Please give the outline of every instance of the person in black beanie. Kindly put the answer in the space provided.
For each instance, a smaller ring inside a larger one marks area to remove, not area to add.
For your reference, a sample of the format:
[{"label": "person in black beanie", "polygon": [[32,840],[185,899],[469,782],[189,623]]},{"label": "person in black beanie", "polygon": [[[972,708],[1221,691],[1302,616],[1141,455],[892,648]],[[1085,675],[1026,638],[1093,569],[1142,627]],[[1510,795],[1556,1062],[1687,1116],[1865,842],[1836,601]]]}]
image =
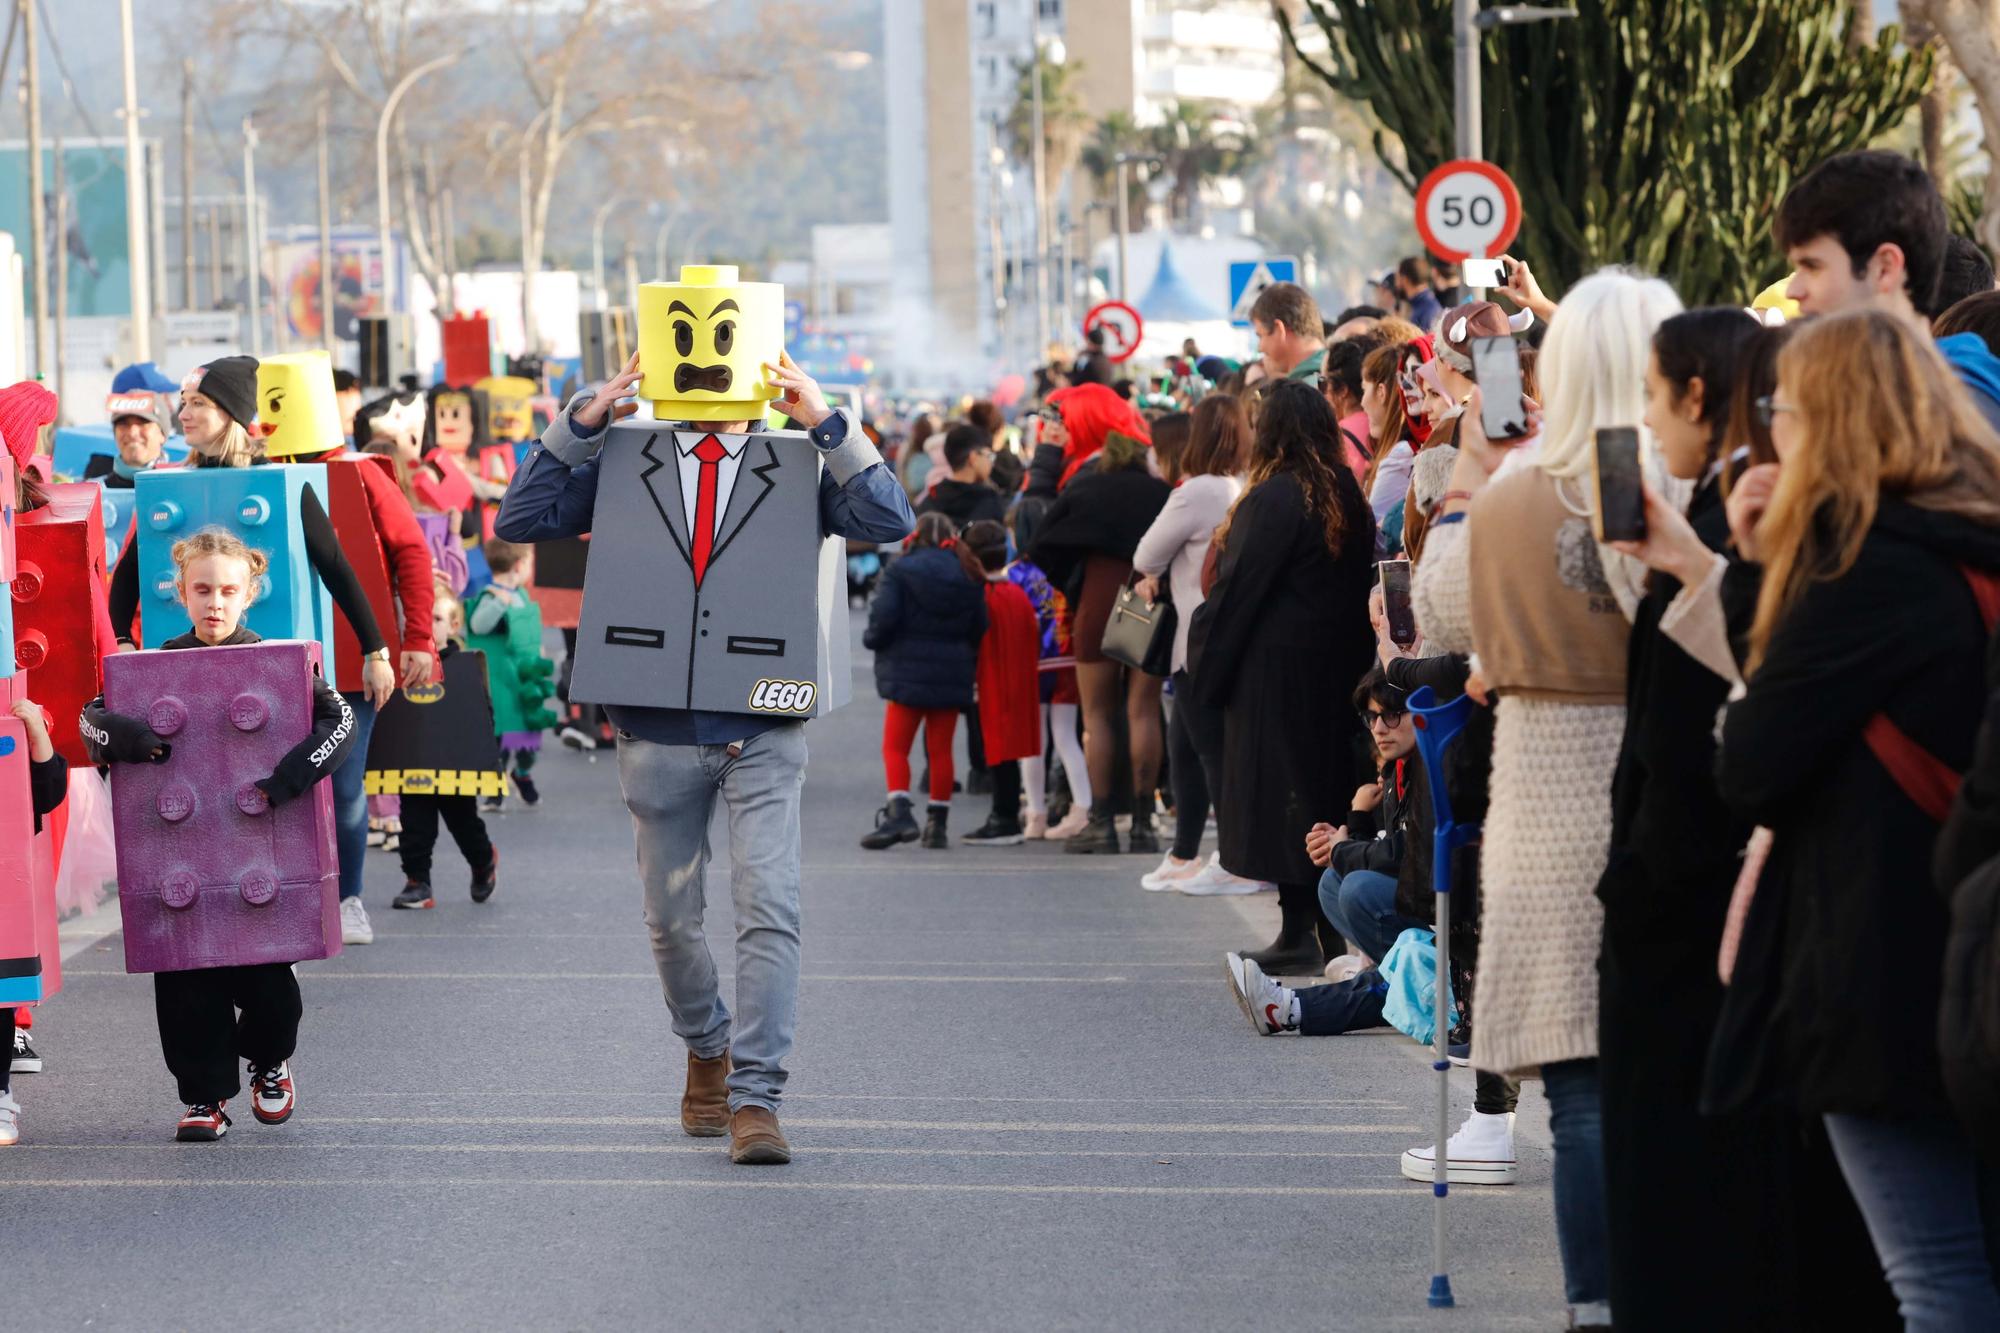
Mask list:
[{"label": "person in black beanie", "polygon": [[257,418],[256,398],[259,363],[256,358],[245,355],[234,355],[220,358],[198,367],[183,380],[182,393],[198,392],[236,423],[246,425]]}]

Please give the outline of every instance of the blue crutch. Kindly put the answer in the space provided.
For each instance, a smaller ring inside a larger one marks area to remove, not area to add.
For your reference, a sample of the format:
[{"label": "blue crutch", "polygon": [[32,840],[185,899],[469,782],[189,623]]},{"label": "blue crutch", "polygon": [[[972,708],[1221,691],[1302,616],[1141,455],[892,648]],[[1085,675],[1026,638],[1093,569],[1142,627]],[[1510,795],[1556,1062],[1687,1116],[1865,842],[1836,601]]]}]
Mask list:
[{"label": "blue crutch", "polygon": [[1428,1296],[1429,1307],[1444,1308],[1455,1305],[1446,1264],[1445,1202],[1448,1194],[1449,1083],[1450,890],[1453,853],[1479,834],[1478,824],[1458,824],[1453,817],[1444,764],[1447,746],[1463,731],[1476,704],[1463,694],[1441,705],[1428,685],[1415,691],[1409,699],[1418,750],[1424,763],[1433,817],[1432,877],[1436,906],[1436,1025],[1433,1066],[1438,1075],[1437,1130],[1434,1169],[1434,1268]]}]

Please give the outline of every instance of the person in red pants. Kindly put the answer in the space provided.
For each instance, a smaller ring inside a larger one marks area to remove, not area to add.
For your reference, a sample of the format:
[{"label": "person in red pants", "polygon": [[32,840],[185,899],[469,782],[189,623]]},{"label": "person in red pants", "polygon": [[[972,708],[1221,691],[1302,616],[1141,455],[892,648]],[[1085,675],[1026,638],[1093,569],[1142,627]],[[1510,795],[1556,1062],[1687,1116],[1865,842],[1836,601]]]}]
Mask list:
[{"label": "person in red pants", "polygon": [[[953,785],[952,741],[959,712],[973,704],[979,641],[987,626],[983,572],[976,557],[959,543],[950,517],[934,512],[919,517],[907,551],[883,575],[870,608],[863,645],[874,652],[877,690],[887,702],[882,743],[889,796],[872,830],[861,839],[862,847],[877,851],[920,838],[926,848],[948,848],[947,820]],[[909,752],[919,725],[924,727],[930,770],[928,819],[920,831],[912,812]]]}]

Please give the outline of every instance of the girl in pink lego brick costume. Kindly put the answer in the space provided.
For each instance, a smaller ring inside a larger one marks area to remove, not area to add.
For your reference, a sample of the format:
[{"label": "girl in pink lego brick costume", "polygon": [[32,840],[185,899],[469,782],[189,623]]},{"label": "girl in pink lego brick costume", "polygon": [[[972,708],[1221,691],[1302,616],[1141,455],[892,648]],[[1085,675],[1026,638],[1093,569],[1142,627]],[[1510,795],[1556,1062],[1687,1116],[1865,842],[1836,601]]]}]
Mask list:
[{"label": "girl in pink lego brick costume", "polygon": [[[154,973],[156,1009],[164,1057],[186,1106],[175,1136],[182,1141],[220,1140],[232,1122],[225,1107],[240,1090],[236,1060],[248,1062],[254,1117],[265,1124],[281,1124],[291,1116],[297,1100],[289,1060],[295,1049],[303,1004],[291,964],[277,963]],[[172,553],[177,572],[177,591],[195,628],[159,646],[167,651],[259,643],[261,637],[240,625],[267,564],[266,556],[223,529],[209,528],[175,544]],[[349,704],[323,679],[314,681],[313,732],[286,753],[270,776],[256,782],[273,807],[295,798],[330,776],[355,750],[355,720]],[[84,709],[82,730],[93,759],[101,763],[146,763],[164,760],[170,747],[143,719],[108,712],[101,696]]]}]

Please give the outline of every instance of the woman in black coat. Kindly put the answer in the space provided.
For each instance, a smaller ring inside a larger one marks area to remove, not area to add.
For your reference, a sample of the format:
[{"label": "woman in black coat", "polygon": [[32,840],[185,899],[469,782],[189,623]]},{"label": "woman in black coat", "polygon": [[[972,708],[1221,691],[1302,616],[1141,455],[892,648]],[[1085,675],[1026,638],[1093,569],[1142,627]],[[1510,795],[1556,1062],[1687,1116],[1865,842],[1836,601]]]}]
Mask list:
[{"label": "woman in black coat", "polygon": [[1232,874],[1278,884],[1283,920],[1279,936],[1267,949],[1243,955],[1272,976],[1315,972],[1346,947],[1318,907],[1316,870],[1305,851],[1304,834],[1329,810],[1345,810],[1357,784],[1355,760],[1358,719],[1347,700],[1375,656],[1368,610],[1375,533],[1372,513],[1343,457],[1337,423],[1323,398],[1307,383],[1288,381],[1272,385],[1260,410],[1249,486],[1215,539],[1221,553],[1213,589],[1194,617],[1189,650],[1190,679],[1202,702],[1224,716],[1223,800],[1219,818],[1221,864]]},{"label": "woman in black coat", "polygon": [[[1116,428],[1105,433],[1103,446],[1069,477],[1038,527],[1028,557],[1065,593],[1073,615],[1073,641],[1085,731],[1084,740],[1093,804],[1088,825],[1065,843],[1067,853],[1118,853],[1116,786],[1118,759],[1118,716],[1122,707],[1129,744],[1132,794],[1130,852],[1159,852],[1152,816],[1164,741],[1160,701],[1164,679],[1125,667],[1102,654],[1103,636],[1118,592],[1129,579],[1138,543],[1165,505],[1171,488],[1148,468],[1149,442]],[[1076,400],[1057,395],[1073,426],[1083,428]],[[1134,414],[1124,425],[1135,431],[1144,427]]]},{"label": "woman in black coat", "polygon": [[953,786],[953,737],[959,712],[973,705],[979,642],[987,626],[983,572],[974,557],[957,544],[954,526],[945,514],[933,512],[919,517],[909,551],[889,565],[872,600],[862,643],[875,654],[874,671],[879,695],[888,702],[883,725],[883,752],[889,799],[860,845],[875,851],[920,837],[912,812],[909,752],[919,726],[923,728],[930,773],[928,821],[921,834],[925,847],[948,847],[947,818]]},{"label": "woman in black coat", "polygon": [[1771,431],[1780,463],[1744,474],[1729,504],[1738,550],[1763,564],[1763,583],[1750,640],[1748,691],[1726,714],[1719,771],[1721,793],[1736,818],[1772,829],[1772,848],[1751,902],[1709,1064],[1704,1105],[1717,1113],[1772,1101],[1820,1117],[1910,1327],[2000,1328],[2000,1300],[1986,1256],[1973,1150],[1945,1104],[1936,1038],[1947,913],[1928,881],[1940,817],[1910,774],[1936,764],[1958,774],[1973,760],[1971,717],[1984,697],[1983,665],[1990,632],[1974,589],[2000,576],[2000,443],[1929,340],[1870,310],[1819,318],[1794,333],[1780,357]]}]

